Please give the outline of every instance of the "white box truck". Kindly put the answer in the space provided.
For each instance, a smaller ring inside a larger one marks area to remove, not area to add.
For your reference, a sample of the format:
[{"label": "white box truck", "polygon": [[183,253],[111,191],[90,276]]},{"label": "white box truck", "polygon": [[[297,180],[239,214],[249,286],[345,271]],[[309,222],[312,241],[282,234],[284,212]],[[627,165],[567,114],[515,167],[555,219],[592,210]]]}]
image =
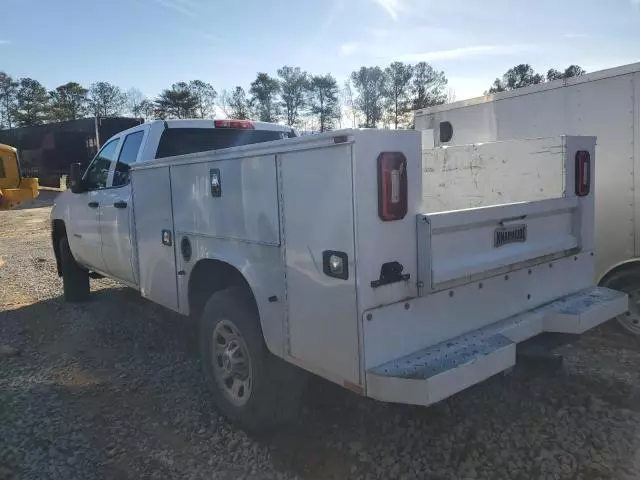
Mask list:
[{"label": "white box truck", "polygon": [[[561,137],[498,143],[475,147],[474,158],[485,155],[494,172],[505,161],[523,167],[496,180],[518,181],[542,161],[559,177],[555,198],[442,212],[422,188],[443,178],[438,169],[428,170],[450,152],[433,148],[423,176],[420,132],[409,131],[343,130],[317,135],[240,145],[289,136],[283,127],[232,121],[159,121],[128,129],[107,142],[84,174],[72,168],[70,190],[59,195],[52,211],[52,240],[67,300],[87,299],[90,275],[106,275],[139,290],[144,298],[199,320],[201,360],[206,380],[221,411],[247,429],[267,428],[294,415],[307,370],[358,393],[384,401],[429,405],[515,365],[517,347],[546,333],[579,334],[627,310],[627,295],[593,285],[594,254],[593,197],[594,137]],[[461,149],[455,155],[460,161],[469,154]]]},{"label": "white box truck", "polygon": [[[437,146],[455,145],[549,136],[558,134],[575,135],[593,135],[597,137],[596,240],[596,283],[629,293],[629,308],[617,321],[632,334],[640,335],[640,62],[589,74],[415,111],[415,129],[423,131],[428,140]],[[512,185],[510,189],[489,189],[489,195],[475,196],[462,194],[456,208],[481,206],[498,200],[509,201],[547,197],[548,183],[554,180],[542,168],[538,173],[545,179],[537,192],[532,192],[528,185]],[[515,167],[509,163],[504,169]]]}]

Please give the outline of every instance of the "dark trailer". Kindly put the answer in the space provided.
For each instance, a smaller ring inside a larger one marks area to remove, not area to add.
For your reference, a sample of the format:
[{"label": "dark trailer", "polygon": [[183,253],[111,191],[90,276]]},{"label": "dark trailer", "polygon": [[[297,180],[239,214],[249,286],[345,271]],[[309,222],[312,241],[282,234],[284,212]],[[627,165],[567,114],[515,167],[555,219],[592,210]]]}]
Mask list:
[{"label": "dark trailer", "polygon": [[39,177],[41,185],[58,187],[61,176],[67,174],[72,163],[80,162],[85,168],[100,147],[108,138],[121,131],[143,123],[144,119],[123,117],[93,117],[28,127],[24,127],[7,130],[0,130],[0,142],[18,148],[23,174],[27,176]]}]

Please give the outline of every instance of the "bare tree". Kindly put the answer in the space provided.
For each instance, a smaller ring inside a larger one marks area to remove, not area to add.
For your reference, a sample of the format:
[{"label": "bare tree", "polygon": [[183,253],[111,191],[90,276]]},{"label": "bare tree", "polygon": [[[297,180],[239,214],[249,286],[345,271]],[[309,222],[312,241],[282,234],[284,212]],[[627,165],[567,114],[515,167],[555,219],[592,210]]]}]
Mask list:
[{"label": "bare tree", "polygon": [[126,113],[134,117],[138,117],[143,116],[141,109],[141,105],[147,99],[140,90],[136,88],[131,88],[124,93],[124,104]]},{"label": "bare tree", "polygon": [[221,96],[220,106],[225,115],[229,118],[242,120],[245,119],[249,119],[250,113],[249,101],[247,98],[245,90],[241,86],[236,86],[231,92],[224,90]]},{"label": "bare tree", "polygon": [[353,92],[353,88],[350,79],[347,79],[344,84],[341,94],[342,98],[342,102],[345,107],[345,114],[348,115],[351,122],[351,127],[353,128],[357,127],[358,123],[358,112],[357,108],[355,104],[355,97]]},{"label": "bare tree", "polygon": [[106,117],[119,115],[122,111],[124,107],[125,101],[124,95],[120,88],[107,82],[98,82],[91,85],[89,89],[89,104],[93,115]]},{"label": "bare tree", "polygon": [[217,92],[212,85],[200,80],[193,80],[189,82],[189,89],[196,100],[195,114],[200,118],[212,118],[215,114],[215,104],[217,96]]}]

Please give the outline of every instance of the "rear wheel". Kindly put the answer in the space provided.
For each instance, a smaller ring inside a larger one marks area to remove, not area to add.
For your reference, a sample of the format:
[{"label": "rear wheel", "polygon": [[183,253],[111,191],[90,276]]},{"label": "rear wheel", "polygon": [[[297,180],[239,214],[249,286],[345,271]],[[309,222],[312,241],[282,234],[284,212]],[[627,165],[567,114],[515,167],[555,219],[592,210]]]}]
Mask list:
[{"label": "rear wheel", "polygon": [[243,287],[232,287],[214,293],[206,303],[200,322],[200,345],[202,366],[206,381],[212,392],[215,403],[225,416],[245,429],[252,431],[265,430],[287,422],[296,417],[304,385],[305,373],[270,353],[264,343],[258,314],[251,294]]},{"label": "rear wheel", "polygon": [[633,335],[640,336],[640,267],[636,266],[623,269],[610,275],[602,282],[602,286],[627,293],[629,298],[629,304],[628,311],[616,318],[618,324],[625,330]]},{"label": "rear wheel", "polygon": [[63,283],[64,297],[66,301],[71,302],[83,301],[88,299],[90,291],[89,276],[89,272],[77,263],[73,257],[69,245],[67,237],[63,237],[60,241],[60,254]]}]

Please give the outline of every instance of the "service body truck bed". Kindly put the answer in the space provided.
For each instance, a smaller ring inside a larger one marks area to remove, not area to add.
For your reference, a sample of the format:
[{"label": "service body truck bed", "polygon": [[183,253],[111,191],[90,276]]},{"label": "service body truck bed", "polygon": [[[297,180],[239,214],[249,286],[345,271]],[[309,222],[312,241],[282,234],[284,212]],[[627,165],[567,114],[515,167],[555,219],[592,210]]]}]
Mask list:
[{"label": "service body truck bed", "polygon": [[[573,135],[593,135],[597,137],[596,230],[596,282],[602,285],[624,290],[630,294],[629,316],[620,317],[620,323],[632,333],[640,334],[640,189],[640,62],[584,75],[419,110],[415,112],[415,125],[431,142],[431,135],[436,146],[458,145],[540,137],[560,134]],[[547,198],[551,187],[555,191],[554,179],[541,170],[539,191],[500,184],[501,201],[510,202],[524,199]],[[489,204],[497,198],[495,194],[473,196],[469,190],[459,201],[460,208]],[[503,169],[517,168],[510,161]]]},{"label": "service body truck bed", "polygon": [[[593,285],[593,193],[576,196],[575,173],[577,155],[583,160],[581,174],[593,176],[595,138],[571,137],[498,143],[476,148],[476,156],[489,152],[492,161],[538,155],[560,175],[557,198],[444,212],[439,207],[446,194],[435,201],[425,186],[442,182],[450,170],[465,163],[463,151],[456,166],[442,149],[433,149],[422,166],[421,134],[411,131],[343,130],[324,134],[141,162],[130,171],[134,210],[136,279],[142,296],[181,313],[201,316],[203,362],[223,377],[210,376],[216,400],[228,416],[253,429],[279,417],[271,413],[257,419],[252,397],[276,403],[264,390],[264,369],[255,367],[260,353],[253,345],[245,317],[235,319],[235,312],[255,303],[256,325],[270,354],[367,396],[387,401],[429,405],[515,365],[517,344],[543,332],[581,333],[625,311],[626,295]],[[236,360],[242,364],[240,384],[229,372]],[[271,386],[279,395],[292,384],[288,380]],[[245,300],[231,310],[226,295]],[[209,330],[210,316],[220,317]]]}]

